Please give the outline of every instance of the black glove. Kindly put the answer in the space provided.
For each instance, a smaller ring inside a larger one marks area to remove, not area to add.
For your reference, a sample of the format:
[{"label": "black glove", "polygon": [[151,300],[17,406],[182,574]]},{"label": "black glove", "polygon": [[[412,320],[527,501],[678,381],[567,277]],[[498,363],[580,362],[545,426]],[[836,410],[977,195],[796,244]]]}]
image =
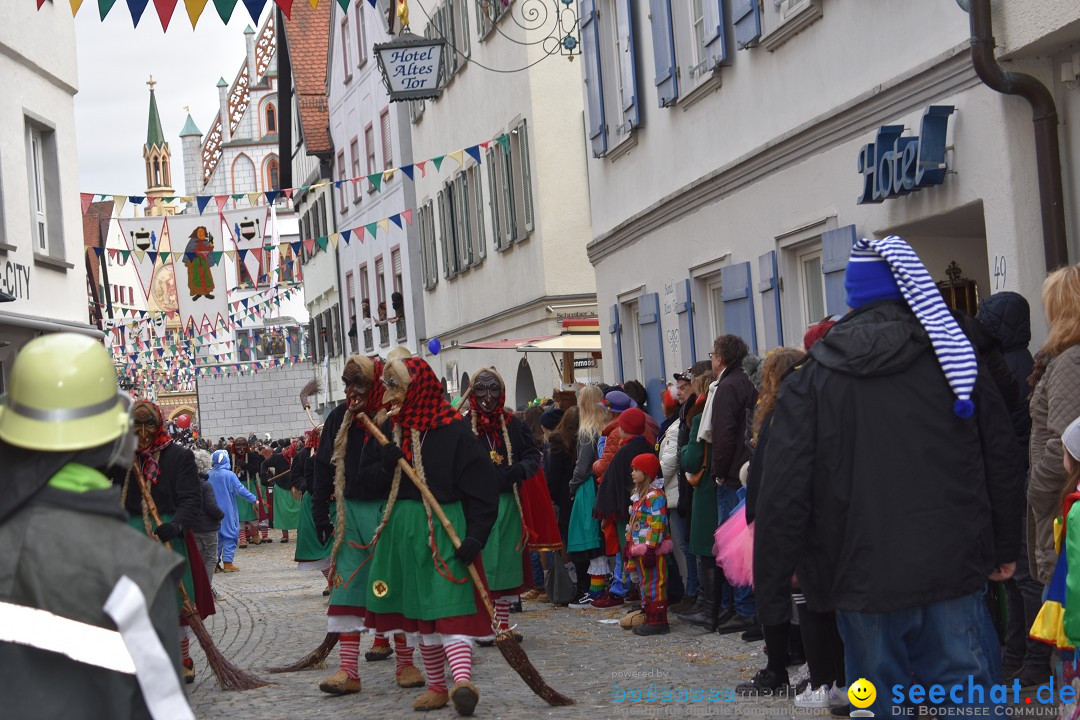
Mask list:
[{"label": "black glove", "polygon": [[454,557],[466,565],[471,564],[477,555],[482,550],[482,546],[479,541],[471,537],[467,537],[462,540],[460,545],[454,553]]},{"label": "black glove", "polygon": [[317,538],[318,542],[323,545],[329,542],[334,535],[334,529],[333,525],[328,524],[324,525],[321,525],[316,528]]},{"label": "black glove", "polygon": [[655,548],[649,547],[641,557],[641,562],[643,567],[649,569],[655,568],[657,564],[657,556]]},{"label": "black glove", "polygon": [[511,466],[507,474],[509,480],[516,486],[520,486],[526,479],[524,467],[520,464],[516,464]]},{"label": "black glove", "polygon": [[384,470],[389,473],[393,473],[397,465],[398,460],[402,458],[403,454],[400,448],[395,444],[391,442],[381,447],[380,449]]},{"label": "black glove", "polygon": [[180,535],[180,527],[174,522],[167,522],[158,526],[153,533],[163,542],[169,542]]}]

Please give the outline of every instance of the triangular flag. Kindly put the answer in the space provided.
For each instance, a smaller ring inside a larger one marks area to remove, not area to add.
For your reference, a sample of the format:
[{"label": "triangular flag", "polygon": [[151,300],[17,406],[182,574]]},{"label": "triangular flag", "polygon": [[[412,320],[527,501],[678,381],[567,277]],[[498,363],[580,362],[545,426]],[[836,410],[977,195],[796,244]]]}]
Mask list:
[{"label": "triangular flag", "polygon": [[134,205],[141,205],[145,197],[143,196],[128,196],[128,201]]},{"label": "triangular flag", "polygon": [[[75,17],[82,4],[83,0],[70,0],[70,3],[72,12],[72,16]],[[40,3],[39,6],[40,9]]]},{"label": "triangular flag", "polygon": [[378,221],[378,227],[384,231],[384,233],[389,231],[389,219],[385,218]]},{"label": "triangular flag", "polygon": [[475,145],[464,149],[465,154],[466,153],[475,160],[477,164],[481,164],[481,156],[480,149],[479,145]]},{"label": "triangular flag", "polygon": [[400,168],[405,175],[410,179],[408,180],[413,180],[414,165],[409,165],[403,166]]},{"label": "triangular flag", "polygon": [[308,0],[313,10],[317,10],[317,8],[319,0]]},{"label": "triangular flag", "polygon": [[[104,21],[105,18],[112,8],[116,1],[117,0],[98,0],[98,4],[100,20]],[[39,3],[39,9],[41,4]]]},{"label": "triangular flag", "polygon": [[142,15],[149,0],[127,0],[127,4],[131,15],[134,27],[137,27]]},{"label": "triangular flag", "polygon": [[163,31],[166,31],[177,4],[177,0],[153,0],[156,7]]},{"label": "triangular flag", "polygon": [[274,0],[275,2],[282,11],[286,18],[287,19],[291,20],[291,15],[293,0]]},{"label": "triangular flag", "polygon": [[331,233],[328,237],[330,243],[336,251],[338,245],[339,237],[339,233]]},{"label": "triangular flag", "polygon": [[148,210],[153,208],[157,199],[151,196],[145,198],[147,202],[147,208]]},{"label": "triangular flag", "polygon": [[229,196],[229,197],[235,200],[237,200],[241,199],[245,197],[245,193],[234,193]]},{"label": "triangular flag", "polygon": [[169,261],[172,254],[171,251],[162,251],[158,253],[163,265]]},{"label": "triangular flag", "polygon": [[371,184],[375,191],[380,191],[383,178],[382,173],[376,173],[367,176],[367,181]]},{"label": "triangular flag", "polygon": [[236,259],[236,250],[225,249],[227,250],[225,250],[226,255],[230,260],[231,261]]},{"label": "triangular flag", "polygon": [[409,209],[410,210],[405,210],[400,214],[406,220],[407,224],[411,226],[413,221],[413,210]]},{"label": "triangular flag", "polygon": [[114,207],[114,216],[120,216],[125,205],[127,201],[127,197],[120,195],[113,195]]},{"label": "triangular flag", "polygon": [[449,153],[448,156],[456,161],[460,166],[464,166],[464,150],[460,150]]},{"label": "triangular flag", "polygon": [[509,135],[504,133],[500,135],[496,138],[499,144],[503,146],[505,152],[510,153],[510,140]]},{"label": "triangular flag", "polygon": [[196,24],[202,13],[208,0],[185,0],[185,5],[190,22],[193,30],[195,29]]},{"label": "triangular flag", "polygon": [[202,214],[210,200],[214,197],[213,196],[207,195],[196,196],[196,202],[200,216]]},{"label": "triangular flag", "polygon": [[291,247],[294,255],[298,255],[300,252],[303,243],[299,241],[291,243]]},{"label": "triangular flag", "polygon": [[366,225],[365,227],[368,232],[373,239],[377,237],[377,232],[378,222],[373,222]]},{"label": "triangular flag", "polygon": [[446,156],[442,155],[431,159],[431,161],[435,166],[437,172],[441,170],[441,165],[444,160]]},{"label": "triangular flag", "polygon": [[258,204],[260,199],[263,197],[264,193],[260,192],[255,192],[253,193],[247,193],[246,196],[248,200],[250,206],[254,207]]},{"label": "triangular flag", "polygon": [[485,141],[481,143],[480,142],[479,147],[486,152],[488,149],[490,145],[491,141]]},{"label": "triangular flag", "polygon": [[293,193],[294,188],[284,188],[283,191],[284,195],[291,201]]},{"label": "triangular flag", "polygon": [[348,10],[349,0],[338,0],[338,3],[341,7],[343,13],[347,13]]},{"label": "triangular flag", "polygon": [[348,229],[341,231],[340,235],[344,240],[347,247],[348,245],[353,231]]},{"label": "triangular flag", "polygon": [[90,204],[93,202],[94,194],[90,193],[80,193],[80,196],[82,212],[85,215],[88,211]]},{"label": "triangular flag", "polygon": [[426,177],[426,163],[429,161],[422,161],[415,163],[416,167],[420,168],[422,175],[422,177]]},{"label": "triangular flag", "polygon": [[321,236],[317,238],[316,237],[315,242],[321,250],[326,250],[328,245],[328,236]]},{"label": "triangular flag", "polygon": [[230,195],[224,194],[222,195],[214,195],[215,199],[219,207],[219,211],[223,209],[225,205],[229,198]]},{"label": "triangular flag", "polygon": [[249,13],[253,22],[257,24],[265,4],[266,0],[242,0]]},{"label": "triangular flag", "polygon": [[267,204],[273,204],[280,194],[281,196],[281,191],[275,190],[267,191],[264,193]]},{"label": "triangular flag", "polygon": [[393,222],[399,229],[402,228],[401,214],[395,214],[388,219]]}]

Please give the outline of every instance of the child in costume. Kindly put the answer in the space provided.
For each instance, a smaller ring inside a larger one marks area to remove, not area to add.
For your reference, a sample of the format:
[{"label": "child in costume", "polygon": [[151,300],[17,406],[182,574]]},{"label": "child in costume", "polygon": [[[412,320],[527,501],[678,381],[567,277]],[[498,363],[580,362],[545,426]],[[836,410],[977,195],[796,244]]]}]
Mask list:
[{"label": "child in costume", "polygon": [[241,482],[232,470],[228,452],[224,450],[217,450],[212,455],[213,466],[209,474],[209,481],[219,506],[224,513],[218,533],[220,557],[223,563],[223,572],[235,572],[240,569],[233,564],[239,536],[239,519],[237,497],[242,497],[250,503],[256,503],[257,499]]},{"label": "child in costume", "polygon": [[643,453],[634,457],[631,464],[634,489],[626,538],[629,559],[627,563],[628,572],[636,571],[640,578],[640,592],[643,605],[644,623],[633,627],[634,634],[644,636],[668,633],[667,610],[667,556],[672,550],[667,515],[667,502],[658,457],[651,453]]}]

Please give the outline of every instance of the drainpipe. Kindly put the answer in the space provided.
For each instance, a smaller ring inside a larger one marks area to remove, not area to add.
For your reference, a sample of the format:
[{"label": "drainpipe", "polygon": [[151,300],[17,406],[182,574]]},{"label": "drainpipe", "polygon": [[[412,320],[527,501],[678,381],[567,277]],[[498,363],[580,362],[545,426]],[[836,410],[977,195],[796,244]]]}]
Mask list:
[{"label": "drainpipe", "polygon": [[1046,271],[1050,272],[1069,263],[1065,227],[1062,173],[1058,134],[1058,118],[1054,98],[1046,86],[1033,76],[1005,70],[997,61],[994,53],[995,41],[993,36],[990,0],[957,0],[961,7],[969,11],[973,66],[979,78],[991,89],[1004,94],[1022,96],[1032,107]]}]

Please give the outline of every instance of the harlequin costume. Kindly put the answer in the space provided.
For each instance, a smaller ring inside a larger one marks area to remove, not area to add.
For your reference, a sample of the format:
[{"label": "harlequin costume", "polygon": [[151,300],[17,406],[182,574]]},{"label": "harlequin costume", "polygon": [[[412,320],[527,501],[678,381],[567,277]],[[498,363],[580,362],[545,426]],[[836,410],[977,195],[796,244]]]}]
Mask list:
[{"label": "harlequin costume", "polygon": [[[145,536],[149,530],[183,557],[186,561],[182,581],[189,598],[194,602],[199,616],[204,619],[215,612],[210,582],[190,528],[202,510],[200,480],[193,453],[175,443],[164,427],[164,422],[160,407],[147,400],[139,400],[132,409],[137,435],[141,436],[135,462],[149,486],[151,496],[163,523],[155,528],[143,499],[134,470],[114,472],[111,476],[113,483],[122,485],[122,503],[128,515],[128,525]],[[185,627],[181,642],[181,654],[187,682],[194,681],[194,668],[189,653],[189,637],[186,630],[187,620],[181,615],[178,622]]]},{"label": "harlequin costume", "polygon": [[630,516],[626,531],[627,565],[628,573],[636,570],[640,578],[640,589],[645,619],[644,625],[634,627],[634,633],[640,635],[662,634],[668,632],[667,613],[667,555],[673,550],[667,516],[667,504],[663,477],[657,478],[660,473],[659,460],[654,454],[649,453],[635,456],[631,467],[644,473],[647,478],[654,478],[642,496],[634,495],[630,509]]},{"label": "harlequin costume", "polygon": [[[505,383],[495,370],[484,368],[475,373],[468,395],[468,418],[474,433],[495,467],[499,497],[498,518],[483,550],[484,569],[494,602],[499,631],[507,629],[511,604],[519,599],[520,593],[532,585],[531,568],[527,552],[528,535],[523,520],[522,498],[518,488],[540,471],[542,455],[531,430],[505,408]],[[549,495],[547,508],[551,515],[549,522],[559,536]]]},{"label": "harlequin costume", "polygon": [[[390,361],[383,373],[391,420],[386,426],[397,444],[386,448],[371,442],[365,449],[361,470],[365,483],[379,484],[388,495],[387,508],[378,534],[368,573],[366,626],[390,634],[406,633],[419,640],[428,690],[414,702],[414,709],[427,710],[444,707],[450,699],[461,714],[470,714],[480,694],[471,681],[473,639],[492,636],[491,624],[464,562],[473,562],[483,579],[480,549],[487,540],[498,515],[497,477],[490,459],[459,414],[446,401],[433,370],[420,358]],[[404,457],[424,480],[463,542],[457,551],[421,495],[397,465],[397,457]],[[455,682],[448,694],[445,677],[447,659]]]},{"label": "harlequin costume", "polygon": [[[358,663],[360,633],[365,630],[365,607],[369,565],[375,534],[386,505],[387,489],[375,490],[366,484],[359,468],[366,452],[373,441],[359,417],[360,412],[374,418],[383,404],[382,361],[376,357],[351,356],[346,363],[343,376],[349,387],[350,403],[342,403],[329,414],[324,429],[325,440],[315,458],[315,494],[321,501],[314,506],[313,519],[320,536],[333,530],[331,591],[327,622],[328,632],[339,634],[341,665],[339,671],[320,682],[320,689],[331,694],[348,694],[361,690]],[[395,635],[397,665],[395,676],[400,687],[418,687],[424,684],[423,677],[413,663],[414,651],[403,634]],[[377,636],[375,645],[365,658],[371,660],[388,658],[390,649],[385,636]],[[328,508],[321,500],[331,494],[338,499],[333,522]]]}]

